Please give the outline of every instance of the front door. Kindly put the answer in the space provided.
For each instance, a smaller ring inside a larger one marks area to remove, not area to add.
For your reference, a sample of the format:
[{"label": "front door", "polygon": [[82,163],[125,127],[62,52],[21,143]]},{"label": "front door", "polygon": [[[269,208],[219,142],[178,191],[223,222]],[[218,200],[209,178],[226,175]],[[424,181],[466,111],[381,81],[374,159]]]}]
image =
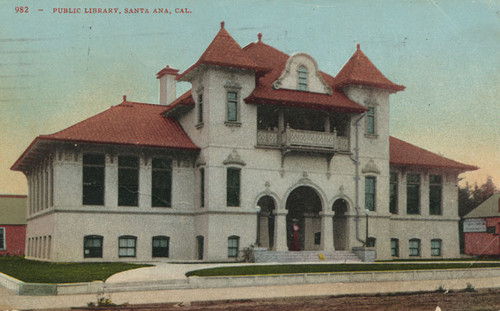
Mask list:
[{"label": "front door", "polygon": [[310,250],[314,250],[320,245],[316,245],[318,236],[320,236],[321,228],[319,213],[322,209],[321,201],[317,193],[313,188],[306,186],[301,186],[292,191],[287,199],[286,208],[288,210],[287,219],[287,243],[289,251]]}]

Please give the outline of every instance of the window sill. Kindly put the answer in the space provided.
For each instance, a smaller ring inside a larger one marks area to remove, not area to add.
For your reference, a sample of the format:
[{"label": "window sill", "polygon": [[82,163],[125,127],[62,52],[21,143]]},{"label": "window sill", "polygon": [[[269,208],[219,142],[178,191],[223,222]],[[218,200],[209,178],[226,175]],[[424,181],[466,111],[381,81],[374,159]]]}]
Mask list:
[{"label": "window sill", "polygon": [[242,123],[241,122],[233,121],[225,121],[225,125],[227,126],[236,127],[241,127]]},{"label": "window sill", "polygon": [[204,123],[202,122],[200,123],[199,123],[195,125],[196,129],[199,129],[203,127],[204,125]]},{"label": "window sill", "polygon": [[171,206],[150,206],[153,208],[166,208],[170,209],[173,207]]},{"label": "window sill", "polygon": [[380,136],[377,134],[373,134],[365,133],[364,136],[369,139],[376,139]]}]

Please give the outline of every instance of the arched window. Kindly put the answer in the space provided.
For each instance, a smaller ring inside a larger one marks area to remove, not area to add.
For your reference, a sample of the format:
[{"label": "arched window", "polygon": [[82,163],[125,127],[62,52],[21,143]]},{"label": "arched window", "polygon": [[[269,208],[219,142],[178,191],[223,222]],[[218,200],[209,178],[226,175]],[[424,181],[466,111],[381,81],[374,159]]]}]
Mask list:
[{"label": "arched window", "polygon": [[119,238],[119,257],[136,257],[136,244],[137,238],[134,236],[122,236],[120,237]]},{"label": "arched window", "polygon": [[84,237],[84,258],[102,258],[102,253],[103,237],[99,235],[88,235]]},{"label": "arched window", "polygon": [[228,257],[237,257],[239,250],[239,236],[230,236],[228,239]]},{"label": "arched window", "polygon": [[154,236],[152,239],[152,257],[163,257],[168,258],[169,256],[169,237],[165,236]]},{"label": "arched window", "polygon": [[409,242],[409,256],[420,256],[420,239],[410,239]]},{"label": "arched window", "polygon": [[307,90],[308,82],[308,74],[307,69],[305,66],[301,65],[299,68],[298,73],[298,90],[305,91]]},{"label": "arched window", "polygon": [[440,239],[432,239],[431,242],[431,256],[441,256],[442,250],[442,240]]}]

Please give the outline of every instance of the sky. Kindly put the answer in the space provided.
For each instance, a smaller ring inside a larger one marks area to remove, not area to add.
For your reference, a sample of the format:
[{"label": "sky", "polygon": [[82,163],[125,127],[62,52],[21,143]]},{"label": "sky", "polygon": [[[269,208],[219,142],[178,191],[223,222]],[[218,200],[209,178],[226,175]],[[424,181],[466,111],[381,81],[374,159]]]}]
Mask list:
[{"label": "sky", "polygon": [[[334,76],[354,52],[356,43],[381,72],[394,83],[405,85],[407,90],[390,96],[390,135],[460,162],[479,166],[479,170],[462,174],[462,183],[483,184],[490,175],[496,185],[500,187],[500,0],[460,0],[366,1],[346,0],[314,1],[271,0],[157,1],[147,0],[91,1],[3,0],[0,6],[0,194],[27,194],[26,179],[22,173],[9,171],[12,165],[36,136],[56,132],[121,102],[123,94],[131,101],[157,103],[158,84],[155,74],[167,64],[183,71],[198,59],[219,30],[221,21],[225,21],[225,28],[242,47],[257,40],[257,33],[263,33],[262,41],[286,53],[306,52],[316,60],[321,70]],[[118,8],[118,13],[85,13],[85,8]],[[127,14],[126,9],[147,8],[149,13]],[[191,87],[185,82],[178,84],[178,96]],[[153,14],[155,8],[166,8],[171,14]],[[59,9],[73,12],[80,8],[80,13],[58,13]]]}]

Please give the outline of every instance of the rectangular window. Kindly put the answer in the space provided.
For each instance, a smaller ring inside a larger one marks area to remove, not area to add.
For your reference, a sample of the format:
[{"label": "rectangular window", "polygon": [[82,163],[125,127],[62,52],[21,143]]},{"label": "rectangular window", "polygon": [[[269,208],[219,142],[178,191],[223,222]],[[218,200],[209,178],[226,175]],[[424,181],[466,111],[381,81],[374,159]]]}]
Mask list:
[{"label": "rectangular window", "polygon": [[152,240],[152,257],[161,257],[168,258],[169,256],[169,237],[165,236],[154,236]]},{"label": "rectangular window", "polygon": [[430,175],[429,178],[429,184],[430,182],[429,191],[429,201],[430,215],[441,215],[442,213],[442,177],[439,175]]},{"label": "rectangular window", "polygon": [[397,239],[391,239],[391,255],[394,257],[399,257],[399,240]]},{"label": "rectangular window", "polygon": [[373,107],[368,107],[368,109],[366,117],[366,133],[369,134],[375,134],[375,108]]},{"label": "rectangular window", "polygon": [[83,154],[83,172],[82,205],[104,205],[104,189],[105,167],[105,156],[100,154]]},{"label": "rectangular window", "polygon": [[418,239],[411,239],[409,242],[409,255],[412,256],[420,256],[420,240]]},{"label": "rectangular window", "polygon": [[321,243],[321,232],[316,232],[314,235],[314,244],[316,245],[320,245]]},{"label": "rectangular window", "polygon": [[4,250],[6,249],[5,236],[5,228],[0,228],[0,250]]},{"label": "rectangular window", "polygon": [[203,123],[203,94],[199,94],[198,99],[198,123]]},{"label": "rectangular window", "polygon": [[375,211],[375,201],[376,197],[375,193],[376,189],[376,177],[370,176],[366,176],[365,179],[365,209],[367,209],[371,211]]},{"label": "rectangular window", "polygon": [[200,206],[203,207],[205,206],[205,172],[204,168],[201,168],[200,171]]},{"label": "rectangular window", "polygon": [[132,156],[119,156],[118,159],[118,206],[138,206],[139,177],[139,158]]},{"label": "rectangular window", "polygon": [[300,66],[298,72],[298,90],[305,91],[307,90],[308,78],[307,68],[304,66]]},{"label": "rectangular window", "polygon": [[227,171],[227,206],[235,207],[240,206],[240,174],[241,170],[237,168],[228,168]]},{"label": "rectangular window", "polygon": [[172,178],[172,161],[167,159],[152,159],[152,207],[171,207],[171,200]]},{"label": "rectangular window", "polygon": [[239,249],[239,237],[237,236],[232,236],[228,238],[228,257],[237,257]]},{"label": "rectangular window", "polygon": [[228,91],[227,94],[227,121],[230,122],[237,122],[238,120],[238,93],[234,91]]},{"label": "rectangular window", "polygon": [[407,177],[407,214],[420,214],[420,174],[408,174]]},{"label": "rectangular window", "polygon": [[102,244],[103,240],[103,237],[101,236],[96,235],[93,235],[89,236],[85,236],[84,239],[84,258],[102,258],[103,251],[102,253],[103,246]]},{"label": "rectangular window", "polygon": [[137,238],[133,236],[123,236],[119,238],[119,257],[136,257],[136,242]]},{"label": "rectangular window", "polygon": [[391,172],[390,175],[390,213],[394,214],[398,214],[398,174],[394,172]]},{"label": "rectangular window", "polygon": [[434,239],[432,240],[431,241],[431,256],[441,256],[441,252],[442,242],[440,239]]}]

